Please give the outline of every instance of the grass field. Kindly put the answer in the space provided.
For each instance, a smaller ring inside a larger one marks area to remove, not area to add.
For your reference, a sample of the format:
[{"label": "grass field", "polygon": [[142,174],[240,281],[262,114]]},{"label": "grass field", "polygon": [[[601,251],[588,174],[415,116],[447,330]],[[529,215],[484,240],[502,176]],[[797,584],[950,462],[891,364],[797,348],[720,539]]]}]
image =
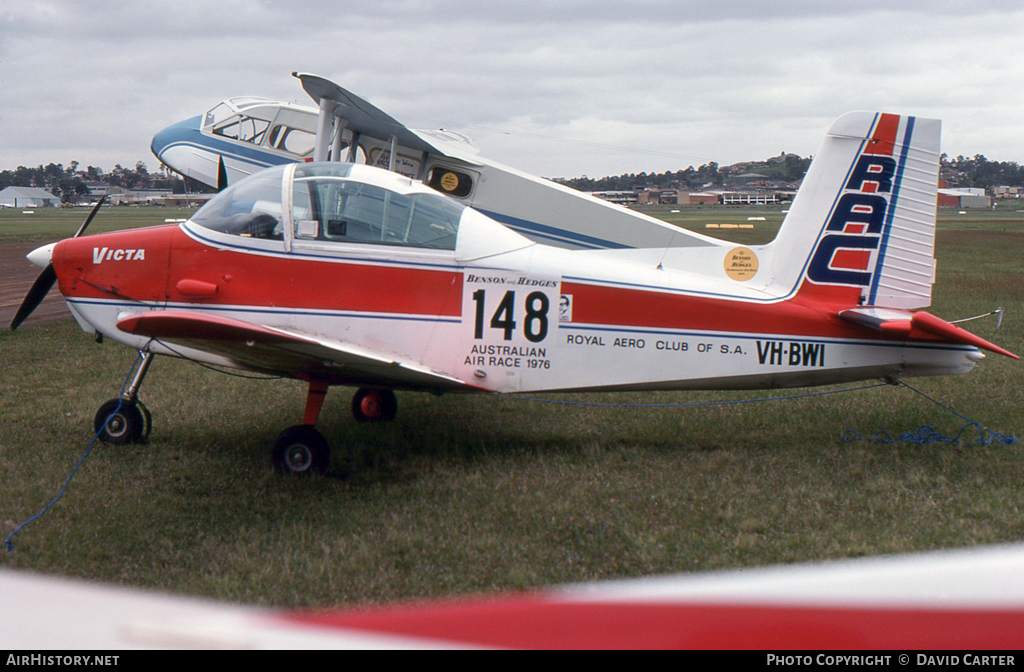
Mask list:
[{"label": "grass field", "polygon": [[[69,208],[41,208],[30,210],[31,214],[24,214],[25,210],[9,208],[0,209],[0,243],[37,241],[41,244],[72,236],[89,214],[91,208],[83,207]],[[91,234],[165,223],[165,219],[177,219],[186,218],[196,210],[178,207],[107,206],[102,208],[90,225],[87,233]]]},{"label": "grass field", "polygon": [[[963,422],[905,388],[886,387],[832,396],[742,405],[689,408],[613,408],[546,404],[509,398],[399,393],[399,418],[387,427],[358,425],[350,418],[348,389],[332,388],[319,425],[335,449],[331,476],[306,480],[275,476],[268,455],[273,438],[301,415],[305,389],[293,380],[256,381],[230,377],[162,357],[154,366],[140,395],[153,412],[155,427],[149,444],[127,448],[96,446],[62,500],[43,518],[15,536],[15,553],[0,552],[0,565],[235,601],[281,606],[325,606],[516,590],[561,583],[990,544],[1024,539],[1024,445],[845,443],[841,431],[903,433],[927,424],[946,434],[958,431]],[[87,446],[95,409],[118,391],[135,353],[109,342],[99,346],[69,319],[0,336],[0,527],[5,535],[51,500]],[[951,320],[1006,306],[1002,330],[991,319],[972,323],[971,330],[1015,352],[1024,351],[1024,217],[999,211],[965,215],[943,212],[938,237],[939,275],[932,312]],[[991,355],[966,377],[909,380],[912,385],[993,429],[1024,436],[1023,364]],[[753,230],[718,230],[747,245],[771,239],[782,214],[706,208],[663,214],[682,226],[709,233],[702,225],[765,216]],[[86,213],[56,211],[23,227],[20,212],[0,211],[0,240],[56,239],[72,233]],[[757,393],[549,395],[558,400],[665,403],[775,396]],[[95,231],[183,216],[164,208],[109,208],[97,219]]]}]

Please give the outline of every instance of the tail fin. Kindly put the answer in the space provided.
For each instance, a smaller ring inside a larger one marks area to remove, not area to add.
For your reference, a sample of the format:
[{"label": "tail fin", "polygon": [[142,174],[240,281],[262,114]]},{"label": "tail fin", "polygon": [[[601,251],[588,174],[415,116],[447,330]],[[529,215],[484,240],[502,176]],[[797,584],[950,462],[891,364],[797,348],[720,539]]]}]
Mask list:
[{"label": "tail fin", "polygon": [[852,112],[835,121],[812,163],[774,243],[773,260],[774,281],[804,296],[833,303],[907,309],[929,307],[934,276],[934,240],[939,161],[940,121],[882,113]]}]

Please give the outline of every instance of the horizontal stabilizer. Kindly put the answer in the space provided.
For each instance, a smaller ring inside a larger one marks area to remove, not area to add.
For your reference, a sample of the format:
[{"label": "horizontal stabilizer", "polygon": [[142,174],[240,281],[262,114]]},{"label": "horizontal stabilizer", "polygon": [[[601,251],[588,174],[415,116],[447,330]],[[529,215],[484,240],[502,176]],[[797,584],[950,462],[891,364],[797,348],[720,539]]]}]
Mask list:
[{"label": "horizontal stabilizer", "polygon": [[261,371],[287,372],[300,378],[313,374],[359,383],[435,390],[482,389],[477,386],[411,362],[404,362],[347,344],[226,317],[187,310],[168,310],[135,314],[119,321],[116,326],[121,331],[220,355],[244,368]]},{"label": "horizontal stabilizer", "polygon": [[939,338],[947,342],[970,345],[1015,359],[1020,357],[975,335],[964,329],[923,311],[912,312],[904,310],[873,307],[840,310],[838,317],[880,331],[910,337],[928,335]]},{"label": "horizontal stabilizer", "polygon": [[1015,359],[1020,359],[1020,357],[981,338],[956,325],[947,322],[931,314],[919,311],[913,314],[912,326],[945,339],[954,342],[967,344]]}]

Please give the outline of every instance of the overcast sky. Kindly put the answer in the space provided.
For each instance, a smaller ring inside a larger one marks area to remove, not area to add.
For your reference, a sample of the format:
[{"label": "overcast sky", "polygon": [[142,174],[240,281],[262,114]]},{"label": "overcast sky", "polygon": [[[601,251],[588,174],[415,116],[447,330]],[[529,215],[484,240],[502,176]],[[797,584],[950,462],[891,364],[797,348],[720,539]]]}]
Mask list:
[{"label": "overcast sky", "polygon": [[453,128],[473,137],[486,157],[547,177],[601,176],[628,172],[676,170],[714,160],[724,164],[787,153],[814,154],[829,123],[844,112],[860,109],[896,112],[943,119],[943,150],[951,155],[984,153],[989,159],[1024,162],[1024,9],[1018,0],[942,1],[860,0],[848,3],[817,0],[618,1],[360,0],[191,1],[4,0],[0,8],[0,169],[75,161],[104,168],[144,161],[152,171],[159,165],[148,146],[155,132],[232,96],[253,95],[313,104],[290,73],[296,70],[320,74],[366,98],[413,128]]}]

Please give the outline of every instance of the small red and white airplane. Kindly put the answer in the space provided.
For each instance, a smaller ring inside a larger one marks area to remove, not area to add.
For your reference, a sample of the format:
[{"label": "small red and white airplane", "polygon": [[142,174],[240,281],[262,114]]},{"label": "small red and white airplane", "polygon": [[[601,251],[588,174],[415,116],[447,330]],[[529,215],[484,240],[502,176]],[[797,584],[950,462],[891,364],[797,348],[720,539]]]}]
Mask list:
[{"label": "small red and white airplane", "polygon": [[[548,202],[543,222],[562,220],[571,235],[588,235],[588,213],[618,208],[530,176],[519,181],[528,188],[498,192],[480,183],[510,171],[478,172],[466,191],[465,172],[425,151],[413,177],[374,166],[341,161],[289,162],[258,172],[224,189],[184,224],[74,237],[34,250],[28,258],[45,269],[10,326],[15,329],[56,282],[82,328],[141,351],[142,362],[122,396],[101,406],[95,428],[108,443],[136,442],[148,434],[151,422],[136,393],[155,354],[179,357],[309,381],[303,421],[279,434],[271,454],[277,470],[294,475],[326,471],[331,451],[315,425],[329,386],[357,386],[352,406],[358,420],[388,420],[397,412],[395,389],[447,392],[490,392],[739,389],[810,386],[868,379],[967,373],[983,358],[982,350],[1017,356],[923,310],[931,302],[940,121],[892,114],[853,112],[833,123],[774,242],[748,248],[675,228],[671,243],[583,250],[551,247],[502,223]],[[342,158],[346,125],[338,91],[303,82],[321,95],[316,158]],[[473,205],[473,197],[508,204],[496,219]]]}]

